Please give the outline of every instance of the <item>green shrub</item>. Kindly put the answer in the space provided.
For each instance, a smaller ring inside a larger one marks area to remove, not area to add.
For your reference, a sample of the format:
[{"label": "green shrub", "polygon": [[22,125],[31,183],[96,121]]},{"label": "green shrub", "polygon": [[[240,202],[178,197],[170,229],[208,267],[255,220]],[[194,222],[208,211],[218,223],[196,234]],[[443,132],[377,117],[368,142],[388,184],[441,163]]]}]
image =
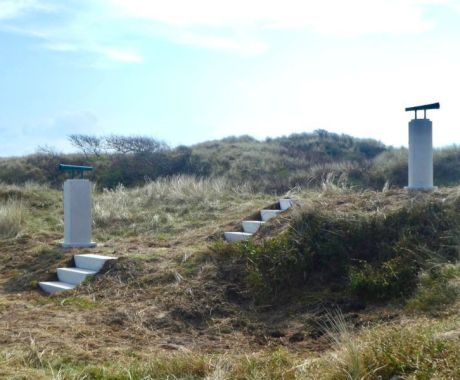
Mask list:
[{"label": "green shrub", "polygon": [[460,288],[456,282],[460,277],[460,266],[446,265],[435,267],[421,273],[418,287],[413,297],[407,302],[406,307],[409,311],[418,311],[434,313],[438,313],[442,311],[449,305],[455,302],[460,294]]},{"label": "green shrub", "polygon": [[417,267],[413,261],[400,257],[396,257],[374,267],[365,261],[361,268],[351,267],[349,277],[349,285],[351,292],[363,298],[375,301],[404,296],[414,288],[416,282],[417,272]]}]

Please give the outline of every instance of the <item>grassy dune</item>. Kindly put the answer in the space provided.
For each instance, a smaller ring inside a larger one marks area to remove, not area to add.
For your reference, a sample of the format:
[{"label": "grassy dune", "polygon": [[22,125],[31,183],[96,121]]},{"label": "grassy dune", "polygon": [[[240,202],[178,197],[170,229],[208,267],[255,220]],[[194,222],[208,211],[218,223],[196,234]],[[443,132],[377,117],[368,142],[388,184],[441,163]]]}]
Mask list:
[{"label": "grassy dune", "polygon": [[[363,139],[318,130],[311,133],[295,134],[261,141],[248,136],[232,137],[200,143],[189,147],[183,146],[172,148],[150,137],[106,136],[105,139],[125,141],[125,149],[111,149],[98,137],[92,137],[102,143],[96,151],[90,146],[77,146],[81,153],[63,154],[48,149],[29,156],[0,159],[0,182],[11,184],[23,184],[31,181],[59,188],[66,176],[58,170],[58,163],[90,165],[96,169],[87,175],[99,189],[108,188],[114,189],[120,184],[126,187],[144,186],[145,181],[180,175],[213,178],[223,177],[234,186],[244,182],[257,191],[281,194],[295,187],[318,188],[331,175],[342,182],[347,182],[362,188],[382,189],[385,185],[393,187],[404,187],[407,182],[407,149],[388,146],[371,139]],[[456,145],[434,150],[435,183],[442,186],[453,186],[460,184],[460,150]],[[134,144],[128,143],[132,139],[136,140]],[[139,140],[145,143],[138,146]]]},{"label": "grassy dune", "polygon": [[[221,242],[223,231],[238,228],[239,222],[259,209],[273,205],[279,197],[255,191],[250,185],[236,186],[222,178],[208,179],[179,176],[150,182],[143,186],[94,192],[94,235],[100,246],[93,250],[61,250],[57,245],[63,234],[61,192],[42,185],[0,185],[0,378],[31,379],[388,379],[394,376],[410,379],[458,379],[460,343],[458,242],[460,187],[442,188],[433,193],[410,194],[401,190],[359,191],[330,175],[318,190],[296,189],[287,194],[297,202],[296,208],[267,224],[252,243],[231,245]],[[121,258],[75,290],[50,297],[38,292],[37,281],[53,278],[56,268],[70,264],[73,254],[83,252],[115,255]],[[402,281],[400,268],[411,269],[411,282]],[[397,258],[411,258],[394,266],[386,263]],[[404,287],[395,292],[388,282]],[[339,257],[347,258],[340,267],[336,264]]]}]

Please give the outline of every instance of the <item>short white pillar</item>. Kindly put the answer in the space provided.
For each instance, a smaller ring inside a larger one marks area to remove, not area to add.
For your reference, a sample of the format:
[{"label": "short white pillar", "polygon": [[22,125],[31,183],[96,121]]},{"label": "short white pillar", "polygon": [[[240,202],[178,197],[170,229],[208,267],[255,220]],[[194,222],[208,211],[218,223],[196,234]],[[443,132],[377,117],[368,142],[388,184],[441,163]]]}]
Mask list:
[{"label": "short white pillar", "polygon": [[429,189],[433,189],[433,158],[432,135],[432,123],[429,119],[423,118],[425,119],[414,119],[409,122],[409,150],[408,173],[408,189],[420,190]]},{"label": "short white pillar", "polygon": [[64,186],[64,241],[61,245],[66,248],[83,247],[93,247],[97,244],[91,241],[92,233],[92,216],[91,184],[89,180],[85,179],[70,179],[65,181]]}]

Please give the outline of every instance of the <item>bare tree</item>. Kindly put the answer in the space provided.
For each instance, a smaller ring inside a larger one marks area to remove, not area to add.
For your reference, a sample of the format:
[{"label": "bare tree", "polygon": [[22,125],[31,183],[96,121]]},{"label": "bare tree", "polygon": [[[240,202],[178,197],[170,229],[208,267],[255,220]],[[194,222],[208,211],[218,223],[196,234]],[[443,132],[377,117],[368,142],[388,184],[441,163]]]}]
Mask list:
[{"label": "bare tree", "polygon": [[139,154],[154,153],[169,150],[169,146],[163,142],[150,137],[140,136],[123,136],[113,135],[105,138],[106,146],[110,149],[117,153],[126,154]]},{"label": "bare tree", "polygon": [[90,155],[94,155],[98,157],[104,152],[105,148],[104,139],[99,137],[79,134],[69,135],[69,139],[71,144],[80,150],[84,153],[87,158]]},{"label": "bare tree", "polygon": [[61,153],[56,150],[57,149],[49,145],[39,145],[36,150],[36,154],[43,155],[45,155],[55,157],[60,155]]}]

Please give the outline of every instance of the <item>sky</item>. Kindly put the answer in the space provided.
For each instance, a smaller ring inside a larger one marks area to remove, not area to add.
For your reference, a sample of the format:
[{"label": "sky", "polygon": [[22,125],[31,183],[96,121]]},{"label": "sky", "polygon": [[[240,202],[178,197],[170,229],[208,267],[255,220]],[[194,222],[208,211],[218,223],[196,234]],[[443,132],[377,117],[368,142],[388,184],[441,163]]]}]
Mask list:
[{"label": "sky", "polygon": [[67,137],[72,134],[108,135],[112,134],[153,136],[173,146],[186,145],[224,137],[248,134],[260,139],[321,129],[366,138],[373,138],[394,146],[407,146],[407,124],[413,115],[404,112],[404,107],[440,101],[441,109],[428,112],[433,122],[434,145],[438,147],[460,143],[459,113],[460,93],[460,0],[166,0],[0,0],[0,157],[34,153],[40,147],[50,147],[62,152],[72,151]]}]

